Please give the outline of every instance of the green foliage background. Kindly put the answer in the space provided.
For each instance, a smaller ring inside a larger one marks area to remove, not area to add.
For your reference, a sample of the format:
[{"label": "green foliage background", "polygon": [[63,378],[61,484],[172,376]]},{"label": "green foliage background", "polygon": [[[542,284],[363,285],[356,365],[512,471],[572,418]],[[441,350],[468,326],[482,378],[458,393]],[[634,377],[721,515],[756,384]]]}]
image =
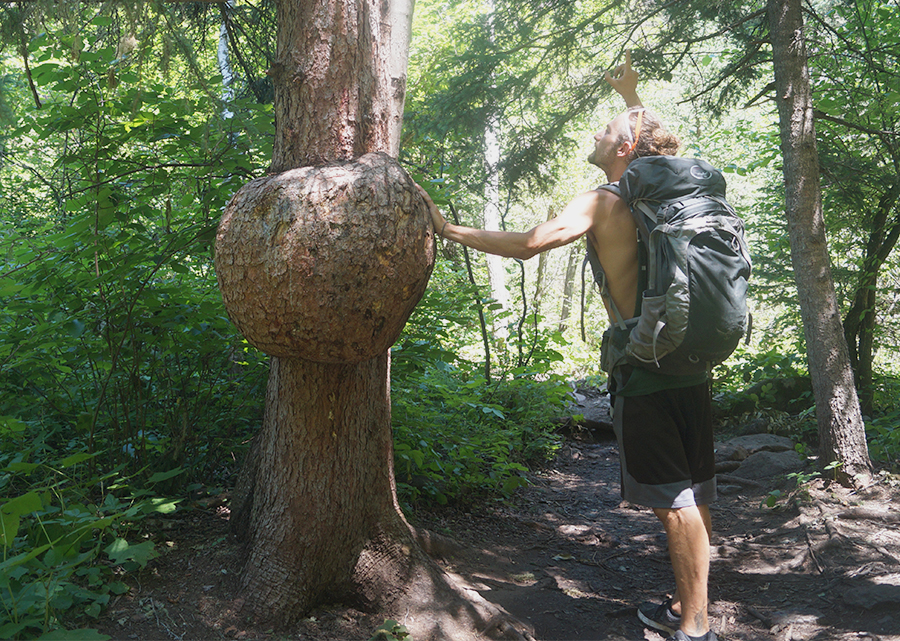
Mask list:
[{"label": "green foliage background", "polygon": [[[274,15],[270,0],[240,0],[230,9],[198,3],[84,3],[43,1],[0,6],[0,412],[0,638],[31,638],[66,627],[70,638],[93,638],[87,630],[126,577],[156,555],[149,517],[177,509],[179,499],[229,488],[262,414],[268,359],[245,343],[224,314],[212,266],[212,241],[223,206],[240,185],[266,171],[272,144],[271,84],[265,73],[273,57]],[[685,140],[685,153],[705,157],[728,172],[731,197],[748,223],[755,256],[753,342],[713,373],[721,406],[746,400],[746,388],[761,382],[754,407],[767,407],[767,380],[805,374],[805,348],[793,286],[780,184],[780,155],[770,92],[765,25],[756,2],[710,13],[708,3],[662,3],[622,12],[620,3],[558,1],[534,4],[497,0],[491,13],[483,3],[418,1],[401,160],[441,203],[467,223],[480,227],[485,195],[485,129],[495,122],[504,154],[500,170],[506,228],[527,230],[603,179],[583,162],[594,128],[620,109],[601,76],[629,45],[644,80],[642,95]],[[599,381],[597,339],[606,322],[593,289],[585,290],[586,343],[579,337],[577,269],[580,247],[526,263],[507,262],[511,307],[503,311],[488,297],[483,257],[443,245],[429,288],[392,353],[392,394],[398,491],[404,510],[503,499],[527,482],[525,472],[553,455],[560,442],[554,419],[571,413],[570,380]],[[897,265],[892,249],[900,232],[898,131],[900,16],[888,1],[858,0],[809,5],[812,54],[827,223],[842,310],[851,320],[867,318],[875,342],[868,423],[872,455],[895,466],[900,448],[897,396]],[[223,24],[237,80],[226,88],[215,54]],[[797,438],[809,439],[810,400],[796,423]],[[509,335],[483,337],[480,321],[507,326]],[[865,358],[865,340],[852,337]]]}]

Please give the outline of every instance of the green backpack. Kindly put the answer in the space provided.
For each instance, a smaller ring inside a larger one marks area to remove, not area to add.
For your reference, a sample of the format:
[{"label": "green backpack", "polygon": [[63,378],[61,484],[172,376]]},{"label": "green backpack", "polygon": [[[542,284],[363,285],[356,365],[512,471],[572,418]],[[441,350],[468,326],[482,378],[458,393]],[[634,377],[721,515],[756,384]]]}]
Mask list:
[{"label": "green backpack", "polygon": [[728,358],[750,328],[747,295],[751,264],[742,221],[725,199],[726,184],[722,173],[703,160],[668,156],[647,156],[632,161],[618,183],[605,184],[598,188],[617,194],[629,205],[639,232],[642,278],[638,317],[625,321],[609,295],[604,273],[591,243],[587,241],[587,258],[605,301],[612,313],[614,322],[604,335],[600,366],[607,372],[625,363],[672,375],[697,374]]}]

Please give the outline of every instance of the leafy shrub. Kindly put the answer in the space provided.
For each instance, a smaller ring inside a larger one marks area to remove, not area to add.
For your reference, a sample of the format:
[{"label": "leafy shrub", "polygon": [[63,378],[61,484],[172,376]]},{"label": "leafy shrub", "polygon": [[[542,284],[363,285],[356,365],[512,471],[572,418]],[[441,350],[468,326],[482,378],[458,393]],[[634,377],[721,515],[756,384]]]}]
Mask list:
[{"label": "leafy shrub", "polygon": [[897,466],[900,461],[900,409],[893,409],[881,415],[866,421],[866,430],[870,456],[874,459],[886,462],[893,466]]},{"label": "leafy shrub", "polygon": [[[212,267],[212,242],[221,209],[234,191],[265,164],[271,154],[270,107],[240,99],[229,105],[232,116],[223,119],[218,98],[209,92],[206,78],[185,72],[186,81],[172,85],[140,63],[144,54],[120,57],[105,37],[77,37],[48,30],[29,43],[33,78],[44,102],[40,109],[27,109],[25,80],[11,89],[20,92],[14,125],[2,141],[3,156],[17,162],[0,164],[0,252],[5,258],[0,284],[0,413],[39,419],[54,433],[54,445],[63,446],[62,430],[78,436],[91,453],[104,451],[108,463],[153,472],[183,465],[208,482],[211,475],[221,475],[233,445],[247,440],[247,430],[261,420],[266,358],[247,346],[224,313]],[[99,14],[84,33],[103,32],[111,18]]]},{"label": "leafy shrub", "polygon": [[[117,471],[96,474],[94,456],[83,446],[62,458],[48,444],[51,436],[10,417],[0,417],[0,489],[9,498],[0,503],[0,543],[4,552],[0,568],[0,638],[33,638],[42,633],[56,638],[91,639],[105,638],[89,630],[65,629],[97,618],[113,596],[128,591],[122,576],[145,565],[157,555],[152,540],[139,540],[138,523],[149,514],[174,512],[177,501],[154,497],[149,489],[134,491]],[[166,480],[181,470],[153,476],[150,484]]]},{"label": "leafy shrub", "polygon": [[[770,382],[776,379],[798,378],[807,376],[805,357],[791,351],[785,353],[774,347],[762,352],[750,352],[741,345],[729,360],[714,368],[711,386],[717,404],[725,411],[730,411],[737,407],[748,408],[766,408],[776,405],[775,385]],[[810,397],[806,406],[811,406],[814,400]]]},{"label": "leafy shrub", "polygon": [[489,494],[507,495],[526,483],[524,476],[528,462],[547,458],[560,444],[552,420],[562,413],[570,390],[563,380],[550,372],[552,364],[562,358],[550,345],[552,335],[542,334],[531,344],[528,364],[519,365],[488,381],[480,364],[457,358],[441,341],[458,336],[454,322],[466,322],[454,310],[465,309],[458,299],[465,293],[448,294],[431,293],[417,309],[394,353],[401,366],[392,369],[392,409],[398,494],[406,507],[419,500],[441,504],[470,501]]}]

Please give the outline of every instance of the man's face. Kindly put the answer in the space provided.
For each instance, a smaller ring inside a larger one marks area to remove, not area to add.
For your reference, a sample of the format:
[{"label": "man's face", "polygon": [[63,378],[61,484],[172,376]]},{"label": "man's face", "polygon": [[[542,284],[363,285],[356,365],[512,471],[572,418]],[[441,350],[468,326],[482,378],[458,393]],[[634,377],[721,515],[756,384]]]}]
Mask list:
[{"label": "man's face", "polygon": [[593,150],[587,158],[588,162],[597,166],[604,170],[608,168],[615,159],[618,151],[622,144],[623,135],[627,124],[627,114],[622,114],[610,122],[604,130],[594,135],[595,145]]}]

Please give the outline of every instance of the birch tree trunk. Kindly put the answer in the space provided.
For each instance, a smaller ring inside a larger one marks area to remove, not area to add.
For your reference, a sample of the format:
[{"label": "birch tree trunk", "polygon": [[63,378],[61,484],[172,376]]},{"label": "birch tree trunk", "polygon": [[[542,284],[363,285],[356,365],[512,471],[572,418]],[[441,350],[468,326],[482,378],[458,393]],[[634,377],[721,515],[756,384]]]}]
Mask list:
[{"label": "birch tree trunk", "polygon": [[234,116],[231,107],[234,100],[234,76],[230,60],[228,44],[229,40],[227,21],[229,17],[229,13],[234,7],[234,0],[226,0],[221,7],[222,14],[217,51],[217,62],[222,79],[222,96],[223,108],[222,116],[226,121]]},{"label": "birch tree trunk", "polygon": [[871,473],[864,428],[839,312],[826,244],[812,104],[812,97],[803,32],[801,0],[769,0],[767,9],[773,52],[777,104],[779,113],[786,191],[786,208],[793,265],[806,338],[809,365],[815,399],[821,458],[823,462],[839,461],[847,478]]},{"label": "birch tree trunk", "polygon": [[[487,171],[487,182],[485,188],[485,205],[483,219],[484,230],[501,231],[499,175],[500,145],[496,131],[497,123],[492,119],[487,124],[485,134],[485,164]],[[509,309],[509,294],[506,284],[506,276],[502,257],[487,253],[485,257],[488,269],[488,279],[491,296],[500,306],[499,312]],[[505,320],[494,319],[493,324],[493,333],[495,337],[504,339],[508,337],[508,331],[505,325]]]}]

